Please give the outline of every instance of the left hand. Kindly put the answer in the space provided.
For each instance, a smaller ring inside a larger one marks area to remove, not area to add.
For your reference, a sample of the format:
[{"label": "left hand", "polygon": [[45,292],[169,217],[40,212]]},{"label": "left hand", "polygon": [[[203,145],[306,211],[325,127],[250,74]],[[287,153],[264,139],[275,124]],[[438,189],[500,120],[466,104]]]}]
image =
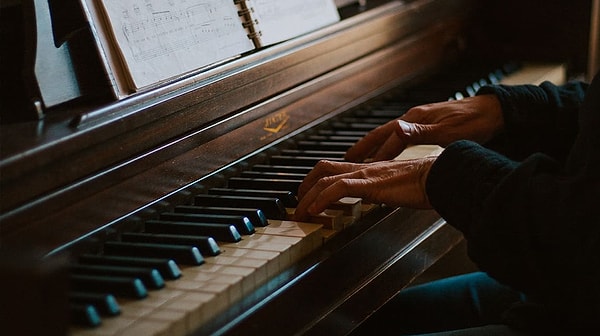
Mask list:
[{"label": "left hand", "polygon": [[487,142],[504,129],[504,121],[500,102],[495,95],[486,94],[458,100],[440,102],[412,107],[401,117],[378,127],[371,131],[349,149],[345,156],[346,161],[355,162],[376,161],[393,159],[410,145],[429,144],[434,144],[444,147],[457,140],[464,139],[472,140],[481,144]]},{"label": "left hand", "polygon": [[300,186],[298,192],[299,203],[295,211],[295,220],[306,220],[312,215],[317,215],[326,209],[331,204],[344,197],[357,197],[371,203],[418,208],[431,208],[425,189],[425,184],[429,170],[437,156],[427,157],[409,160],[399,160],[381,161],[370,163],[359,163],[320,161],[306,177]]}]

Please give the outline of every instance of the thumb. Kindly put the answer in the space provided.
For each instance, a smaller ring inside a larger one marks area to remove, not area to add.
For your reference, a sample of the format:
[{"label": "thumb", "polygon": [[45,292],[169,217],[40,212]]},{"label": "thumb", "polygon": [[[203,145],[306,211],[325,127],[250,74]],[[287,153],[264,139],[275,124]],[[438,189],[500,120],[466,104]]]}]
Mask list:
[{"label": "thumb", "polygon": [[412,123],[402,120],[398,120],[397,126],[395,129],[396,135],[407,145],[432,144],[432,139],[433,127],[430,125],[425,125],[416,123]]}]

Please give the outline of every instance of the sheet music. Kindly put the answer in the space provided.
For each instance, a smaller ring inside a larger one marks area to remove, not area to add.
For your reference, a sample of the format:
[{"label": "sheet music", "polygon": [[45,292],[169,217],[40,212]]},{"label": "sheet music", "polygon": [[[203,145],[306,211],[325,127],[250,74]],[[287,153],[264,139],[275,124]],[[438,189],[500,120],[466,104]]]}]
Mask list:
[{"label": "sheet music", "polygon": [[231,1],[206,0],[99,0],[101,4],[125,66],[129,71],[133,87],[139,88],[160,82],[172,77],[181,75],[208,65],[240,54],[254,48],[252,41],[248,39],[246,31],[241,25],[236,8]]},{"label": "sheet music", "polygon": [[336,6],[333,0],[246,0],[254,9],[253,15],[258,21],[259,28],[262,33],[261,42],[263,46],[283,41],[306,33],[336,22],[340,20],[339,14]]}]

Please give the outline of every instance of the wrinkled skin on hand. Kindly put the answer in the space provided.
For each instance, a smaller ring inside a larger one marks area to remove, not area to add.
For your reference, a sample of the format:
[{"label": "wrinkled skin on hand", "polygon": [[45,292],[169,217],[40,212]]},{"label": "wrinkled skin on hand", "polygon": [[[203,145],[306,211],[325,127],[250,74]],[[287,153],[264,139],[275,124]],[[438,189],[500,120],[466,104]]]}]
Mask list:
[{"label": "wrinkled skin on hand", "polygon": [[345,159],[351,162],[363,162],[368,159],[376,161],[393,159],[403,151],[408,145],[429,144],[435,144],[443,147],[455,141],[463,139],[483,143],[487,142],[502,129],[504,124],[500,104],[495,95],[481,95],[460,100],[443,102],[417,106],[410,109],[400,118],[389,122],[377,128],[370,132],[347,151]]},{"label": "wrinkled skin on hand", "polygon": [[[393,160],[410,145],[427,144],[435,144],[443,147],[457,140],[464,139],[485,143],[502,130],[504,123],[500,103],[495,95],[481,95],[460,100],[436,103],[413,107],[400,118],[389,122],[371,131],[347,151],[345,158],[348,162],[320,161],[306,177],[298,190],[299,204],[294,215],[297,220],[304,220],[325,210],[331,204],[344,197],[357,197],[371,203],[418,208],[431,208],[425,189],[428,173],[437,156],[408,160]],[[375,161],[369,164],[364,161]]]},{"label": "wrinkled skin on hand", "polygon": [[398,161],[392,160],[361,164],[344,162],[320,161],[307,176],[299,188],[298,195],[300,200],[295,213],[295,220],[306,220],[312,215],[316,215],[323,211],[332,203],[344,197],[357,197],[362,199],[366,202],[380,204],[384,203],[391,206],[404,206],[416,208],[431,208],[425,192],[425,183],[428,171],[435,160],[435,156],[417,159]]}]

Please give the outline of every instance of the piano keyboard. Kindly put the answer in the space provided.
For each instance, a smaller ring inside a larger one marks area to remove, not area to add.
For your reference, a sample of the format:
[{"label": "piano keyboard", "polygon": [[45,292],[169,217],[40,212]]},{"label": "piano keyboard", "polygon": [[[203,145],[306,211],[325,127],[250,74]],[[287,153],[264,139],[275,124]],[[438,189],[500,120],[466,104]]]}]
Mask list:
[{"label": "piano keyboard", "polygon": [[305,223],[290,220],[297,201],[295,195],[298,185],[318,160],[325,159],[342,161],[345,150],[370,130],[400,115],[414,105],[448,99],[459,99],[473,94],[479,86],[496,82],[516,68],[510,66],[489,71],[471,67],[452,68],[439,73],[422,85],[397,89],[294,137],[265,160],[224,181],[223,185],[194,196],[193,203],[177,205],[153,218],[145,221],[141,232],[123,232],[116,240],[105,242],[102,253],[80,255],[71,269],[71,335],[186,335],[197,329],[268,282],[312,252],[326,244],[327,240],[368,214],[375,205],[363,204],[360,199],[344,198],[322,214]]}]

